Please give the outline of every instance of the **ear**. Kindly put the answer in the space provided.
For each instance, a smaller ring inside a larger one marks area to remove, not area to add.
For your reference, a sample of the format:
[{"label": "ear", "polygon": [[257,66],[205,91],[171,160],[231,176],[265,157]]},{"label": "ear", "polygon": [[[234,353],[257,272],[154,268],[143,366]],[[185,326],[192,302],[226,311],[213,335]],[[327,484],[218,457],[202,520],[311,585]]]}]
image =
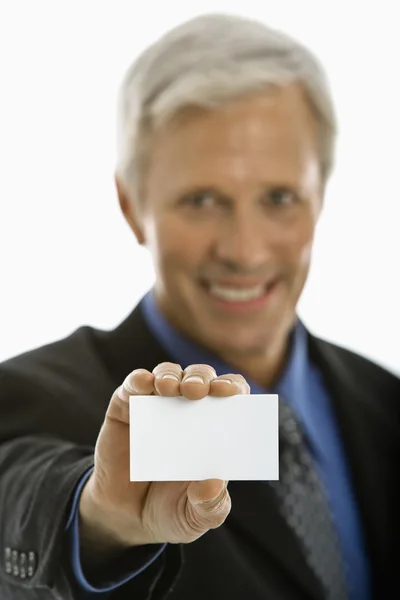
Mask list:
[{"label": "ear", "polygon": [[128,224],[132,230],[139,244],[144,246],[145,239],[140,220],[139,212],[137,208],[137,204],[132,196],[128,194],[128,192],[118,175],[115,175],[115,181],[120,208]]}]

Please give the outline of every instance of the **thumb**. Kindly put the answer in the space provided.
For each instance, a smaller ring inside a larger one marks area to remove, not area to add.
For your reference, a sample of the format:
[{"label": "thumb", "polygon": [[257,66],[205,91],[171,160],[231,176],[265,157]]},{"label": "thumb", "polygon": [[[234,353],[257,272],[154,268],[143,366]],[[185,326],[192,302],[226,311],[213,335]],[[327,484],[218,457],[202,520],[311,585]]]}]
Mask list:
[{"label": "thumb", "polygon": [[193,482],[188,486],[187,493],[188,500],[186,510],[186,516],[190,527],[200,534],[204,533],[209,529],[213,529],[219,527],[226,519],[231,509],[231,499],[227,487],[228,482],[219,480],[207,480],[199,482]]}]

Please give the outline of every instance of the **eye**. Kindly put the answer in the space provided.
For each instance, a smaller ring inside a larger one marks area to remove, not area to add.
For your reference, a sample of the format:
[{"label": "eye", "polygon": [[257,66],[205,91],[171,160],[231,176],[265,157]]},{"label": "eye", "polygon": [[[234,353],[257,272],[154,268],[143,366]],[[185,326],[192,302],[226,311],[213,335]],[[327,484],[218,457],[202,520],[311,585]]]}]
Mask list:
[{"label": "eye", "polygon": [[296,201],[296,196],[290,189],[284,188],[272,188],[267,194],[267,203],[273,206],[280,207],[293,205]]},{"label": "eye", "polygon": [[203,192],[196,192],[189,194],[183,198],[181,203],[186,206],[189,206],[195,208],[210,208],[214,206],[216,202],[215,195],[211,192],[205,191]]}]

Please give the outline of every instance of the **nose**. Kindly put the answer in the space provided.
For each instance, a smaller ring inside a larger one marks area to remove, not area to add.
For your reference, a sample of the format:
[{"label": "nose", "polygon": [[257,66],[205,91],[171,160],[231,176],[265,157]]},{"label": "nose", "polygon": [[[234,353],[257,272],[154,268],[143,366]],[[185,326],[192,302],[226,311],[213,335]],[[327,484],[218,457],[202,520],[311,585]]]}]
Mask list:
[{"label": "nose", "polygon": [[268,236],[259,214],[251,214],[237,211],[236,213],[233,210],[220,229],[216,245],[216,254],[219,261],[229,265],[232,269],[244,271],[255,271],[267,263],[270,255],[270,250],[268,242]]}]

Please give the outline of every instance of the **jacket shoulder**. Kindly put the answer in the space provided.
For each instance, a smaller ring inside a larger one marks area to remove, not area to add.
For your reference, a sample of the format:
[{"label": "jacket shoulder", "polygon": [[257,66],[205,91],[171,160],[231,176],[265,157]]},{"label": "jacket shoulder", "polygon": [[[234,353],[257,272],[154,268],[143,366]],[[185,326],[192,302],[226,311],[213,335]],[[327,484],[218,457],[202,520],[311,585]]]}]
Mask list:
[{"label": "jacket shoulder", "polygon": [[66,337],[20,354],[10,358],[0,364],[0,380],[5,385],[10,381],[23,386],[30,385],[38,386],[51,391],[57,389],[59,394],[62,389],[66,392],[70,387],[88,386],[89,391],[93,385],[95,376],[103,381],[100,382],[104,385],[104,379],[109,380],[106,366],[95,344],[95,329],[88,326],[82,326]]},{"label": "jacket shoulder", "polygon": [[48,366],[55,368],[64,366],[72,362],[71,358],[73,357],[77,360],[90,357],[93,352],[92,336],[93,328],[86,326],[82,326],[70,334],[62,338],[16,355],[0,363],[0,372],[18,372],[23,371],[27,373],[40,371]]},{"label": "jacket shoulder", "polygon": [[0,427],[0,439],[40,433],[54,435],[80,443],[84,441],[82,428],[76,428],[76,417],[80,414],[82,420],[86,420],[91,438],[97,431],[115,386],[94,343],[94,330],[87,326],[83,326],[64,338],[12,357],[0,363],[0,410],[6,417]]},{"label": "jacket shoulder", "polygon": [[370,358],[344,346],[310,334],[309,339],[310,355],[315,362],[328,377],[335,378],[346,385],[350,389],[356,390],[358,394],[375,400],[378,398],[381,404],[393,408],[393,414],[397,413],[400,421],[400,376]]},{"label": "jacket shoulder", "polygon": [[331,354],[336,356],[343,364],[349,364],[351,368],[363,371],[367,371],[375,378],[388,380],[400,386],[400,376],[386,367],[370,358],[343,345],[337,344],[322,338],[314,337],[314,340],[319,344],[326,347]]}]

